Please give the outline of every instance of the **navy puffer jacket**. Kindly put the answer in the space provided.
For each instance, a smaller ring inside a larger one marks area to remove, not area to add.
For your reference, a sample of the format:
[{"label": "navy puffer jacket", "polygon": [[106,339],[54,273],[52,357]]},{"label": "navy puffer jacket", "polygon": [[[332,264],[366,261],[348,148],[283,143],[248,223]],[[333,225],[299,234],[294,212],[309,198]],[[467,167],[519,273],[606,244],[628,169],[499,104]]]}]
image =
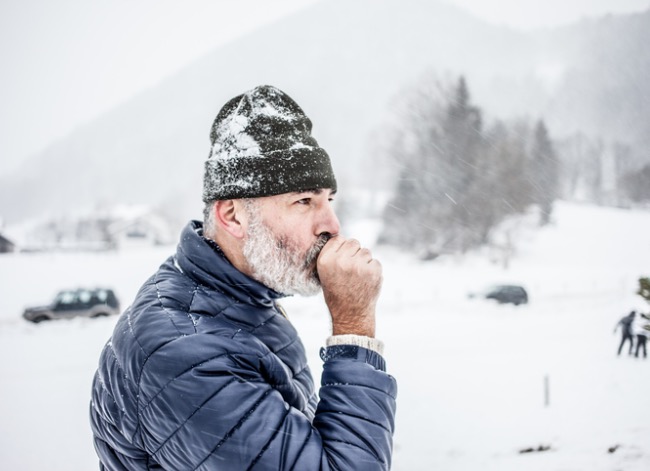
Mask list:
[{"label": "navy puffer jacket", "polygon": [[95,446],[104,470],[330,470],[389,470],[394,426],[396,383],[385,371],[383,357],[367,349],[349,346],[330,347],[320,353],[325,361],[318,401],[302,344],[296,331],[277,305],[278,294],[233,268],[216,245],[202,237],[201,223],[194,221],[185,228],[177,250],[141,288],[134,302],[119,319],[112,336],[103,351],[93,385],[90,413]]}]

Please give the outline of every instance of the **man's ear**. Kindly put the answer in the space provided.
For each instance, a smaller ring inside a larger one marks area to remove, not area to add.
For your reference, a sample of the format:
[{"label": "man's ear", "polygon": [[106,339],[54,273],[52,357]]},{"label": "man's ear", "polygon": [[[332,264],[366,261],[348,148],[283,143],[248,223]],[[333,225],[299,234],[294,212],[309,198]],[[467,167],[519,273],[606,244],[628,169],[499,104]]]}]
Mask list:
[{"label": "man's ear", "polygon": [[238,239],[243,239],[246,233],[246,226],[247,222],[243,206],[232,199],[230,200],[222,200],[216,201],[213,209],[217,223],[217,225],[234,237]]}]

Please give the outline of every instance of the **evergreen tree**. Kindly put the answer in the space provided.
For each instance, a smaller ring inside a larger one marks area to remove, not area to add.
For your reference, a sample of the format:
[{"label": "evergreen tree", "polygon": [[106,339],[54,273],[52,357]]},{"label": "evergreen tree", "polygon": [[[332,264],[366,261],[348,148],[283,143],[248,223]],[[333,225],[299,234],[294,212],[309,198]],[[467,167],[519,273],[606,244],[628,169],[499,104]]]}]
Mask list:
[{"label": "evergreen tree", "polygon": [[650,201],[650,164],[647,164],[640,169],[628,173],[621,178],[620,186],[623,188],[624,192],[629,199],[635,202],[639,202]]},{"label": "evergreen tree", "polygon": [[549,223],[553,208],[553,204],[559,195],[559,164],[545,124],[541,119],[535,127],[531,166],[532,174],[530,178],[533,186],[533,199],[534,203],[538,204],[540,209],[540,224],[545,225]]},{"label": "evergreen tree", "polygon": [[478,169],[482,158],[481,154],[484,149],[484,141],[482,133],[482,118],[480,109],[471,103],[469,91],[464,77],[460,76],[453,97],[448,104],[444,121],[441,144],[443,151],[441,156],[445,169],[446,167],[443,203],[450,207],[444,220],[439,222],[455,229],[447,234],[446,246],[464,251],[476,244],[480,236],[477,232],[476,222],[481,210],[476,208],[474,204],[477,195],[475,190],[479,176]]},{"label": "evergreen tree", "polygon": [[[424,82],[412,90],[404,101],[403,116],[395,128],[382,135],[394,137],[384,148],[395,163],[398,175],[393,196],[385,207],[379,242],[390,244],[429,255],[437,253],[464,251],[488,242],[492,229],[510,214],[523,212],[534,200],[526,166],[531,161],[526,150],[533,146],[525,140],[530,133],[529,128],[511,130],[501,122],[484,132],[481,110],[471,102],[466,80],[461,76],[453,87],[441,87],[431,82]],[[558,190],[550,184],[557,181],[553,176],[554,153],[545,128],[542,123],[536,144],[540,161],[547,164],[543,169],[547,184],[545,194],[555,196]]]},{"label": "evergreen tree", "polygon": [[648,302],[650,303],[650,278],[646,277],[642,277],[638,279],[639,283],[639,287],[637,291],[638,296],[639,295]]}]

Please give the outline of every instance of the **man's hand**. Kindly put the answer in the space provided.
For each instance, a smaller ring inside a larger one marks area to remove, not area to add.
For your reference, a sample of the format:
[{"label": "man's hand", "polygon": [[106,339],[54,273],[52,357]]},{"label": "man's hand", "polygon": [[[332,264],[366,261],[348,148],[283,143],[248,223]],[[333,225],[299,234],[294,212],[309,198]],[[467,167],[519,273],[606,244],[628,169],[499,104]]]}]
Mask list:
[{"label": "man's hand", "polygon": [[317,261],[317,269],[325,300],[331,314],[333,330],[333,335],[352,334],[375,337],[375,308],[382,282],[382,268],[380,263],[372,257],[371,253],[367,248],[362,248],[357,240],[335,236],[329,240],[322,250]]}]

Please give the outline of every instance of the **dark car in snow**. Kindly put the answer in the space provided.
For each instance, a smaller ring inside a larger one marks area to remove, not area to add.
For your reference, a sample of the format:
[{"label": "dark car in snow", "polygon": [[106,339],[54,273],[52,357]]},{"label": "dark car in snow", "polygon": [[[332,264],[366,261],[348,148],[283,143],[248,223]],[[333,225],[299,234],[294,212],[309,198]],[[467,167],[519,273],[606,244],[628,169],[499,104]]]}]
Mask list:
[{"label": "dark car in snow", "polygon": [[515,304],[513,305],[527,304],[529,300],[527,291],[523,286],[510,284],[501,284],[497,285],[493,285],[482,291],[477,293],[470,293],[469,298],[481,298],[494,300],[501,304]]},{"label": "dark car in snow", "polygon": [[113,290],[106,288],[79,288],[77,289],[63,290],[58,293],[50,304],[43,306],[29,307],[24,310],[23,316],[26,320],[37,323],[45,320],[64,319],[78,317],[86,317],[93,318],[118,314],[120,313],[120,307],[119,302]]}]

